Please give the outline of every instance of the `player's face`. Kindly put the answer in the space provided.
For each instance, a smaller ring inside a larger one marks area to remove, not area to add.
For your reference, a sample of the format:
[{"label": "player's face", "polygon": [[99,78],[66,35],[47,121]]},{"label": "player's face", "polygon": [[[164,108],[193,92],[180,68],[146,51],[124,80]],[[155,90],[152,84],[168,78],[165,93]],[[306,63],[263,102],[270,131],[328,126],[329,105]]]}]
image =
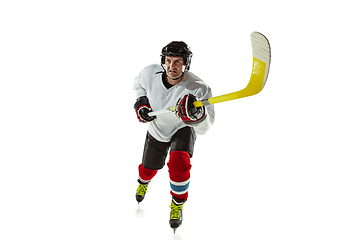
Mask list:
[{"label": "player's face", "polygon": [[183,71],[184,62],[182,57],[178,57],[166,56],[165,59],[165,67],[167,75],[172,79],[174,79],[180,77]]}]

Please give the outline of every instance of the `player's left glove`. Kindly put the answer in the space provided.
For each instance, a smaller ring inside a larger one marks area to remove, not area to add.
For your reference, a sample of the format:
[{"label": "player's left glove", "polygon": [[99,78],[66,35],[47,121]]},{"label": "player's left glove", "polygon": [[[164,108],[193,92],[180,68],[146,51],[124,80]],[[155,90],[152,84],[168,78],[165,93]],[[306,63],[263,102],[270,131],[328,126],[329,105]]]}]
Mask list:
[{"label": "player's left glove", "polygon": [[178,100],[175,108],[177,116],[182,119],[183,122],[187,124],[198,123],[202,122],[205,118],[206,117],[205,113],[205,109],[203,106],[196,108],[193,103],[198,100],[193,94],[187,94],[182,98]]}]

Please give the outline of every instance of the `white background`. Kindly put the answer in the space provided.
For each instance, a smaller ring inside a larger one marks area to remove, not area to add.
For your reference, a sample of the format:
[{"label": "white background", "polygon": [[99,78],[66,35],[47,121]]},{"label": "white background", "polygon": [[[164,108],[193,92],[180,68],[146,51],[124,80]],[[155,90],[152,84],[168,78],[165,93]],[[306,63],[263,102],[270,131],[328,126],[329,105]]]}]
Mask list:
[{"label": "white background", "polygon": [[[359,8],[356,1],[200,1],[71,1],[1,1],[0,9],[0,239],[178,239],[186,240],[197,239],[359,239],[360,214],[359,93]],[[161,170],[152,182],[146,199],[138,208],[135,198],[137,167],[141,161],[143,144],[147,125],[138,123],[133,108],[135,98],[132,86],[135,76],[147,65],[160,62],[160,49],[174,39],[185,41],[194,53],[191,70],[212,87],[214,96],[236,91],[245,87],[250,77],[252,63],[250,33],[257,30],[268,37],[272,50],[272,59],[268,81],[263,91],[258,95],[216,105],[216,122],[206,135],[198,137],[193,163],[189,198],[184,209],[184,223],[174,236],[168,224],[170,199],[167,168]]]}]

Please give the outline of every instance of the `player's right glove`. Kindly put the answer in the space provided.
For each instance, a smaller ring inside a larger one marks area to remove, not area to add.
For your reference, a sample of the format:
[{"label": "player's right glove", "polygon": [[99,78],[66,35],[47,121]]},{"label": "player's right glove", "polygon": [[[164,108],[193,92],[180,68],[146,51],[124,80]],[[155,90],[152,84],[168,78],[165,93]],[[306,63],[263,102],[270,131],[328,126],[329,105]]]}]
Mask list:
[{"label": "player's right glove", "polygon": [[156,120],[156,116],[149,116],[148,113],[152,111],[152,110],[147,97],[145,96],[141,96],[143,97],[138,98],[134,106],[135,112],[136,110],[137,117],[139,121],[145,123],[153,121],[155,118]]}]

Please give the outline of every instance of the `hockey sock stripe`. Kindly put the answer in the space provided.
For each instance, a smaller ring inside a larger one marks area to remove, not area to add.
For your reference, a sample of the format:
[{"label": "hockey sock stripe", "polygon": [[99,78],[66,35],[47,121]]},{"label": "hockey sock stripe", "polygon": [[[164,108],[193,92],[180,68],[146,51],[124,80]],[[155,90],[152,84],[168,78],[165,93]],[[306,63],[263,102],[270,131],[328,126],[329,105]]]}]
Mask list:
[{"label": "hockey sock stripe", "polygon": [[183,186],[177,186],[170,183],[171,189],[174,191],[180,192],[187,191],[187,190],[189,187],[189,183]]},{"label": "hockey sock stripe", "polygon": [[170,180],[170,186],[172,190],[173,193],[179,195],[181,195],[187,192],[189,187],[190,181],[191,180],[188,180],[184,182],[180,183],[174,182]]},{"label": "hockey sock stripe", "polygon": [[178,182],[172,181],[170,178],[170,183],[177,186],[182,186],[188,184],[190,181],[190,179],[187,180],[183,182]]},{"label": "hockey sock stripe", "polygon": [[140,178],[140,177],[139,175],[138,179],[140,182],[144,184],[148,184],[151,180],[144,180]]},{"label": "hockey sock stripe", "polygon": [[188,189],[184,190],[186,191],[180,191],[182,192],[172,190],[172,194],[173,193],[176,195],[182,195],[188,192]]}]

